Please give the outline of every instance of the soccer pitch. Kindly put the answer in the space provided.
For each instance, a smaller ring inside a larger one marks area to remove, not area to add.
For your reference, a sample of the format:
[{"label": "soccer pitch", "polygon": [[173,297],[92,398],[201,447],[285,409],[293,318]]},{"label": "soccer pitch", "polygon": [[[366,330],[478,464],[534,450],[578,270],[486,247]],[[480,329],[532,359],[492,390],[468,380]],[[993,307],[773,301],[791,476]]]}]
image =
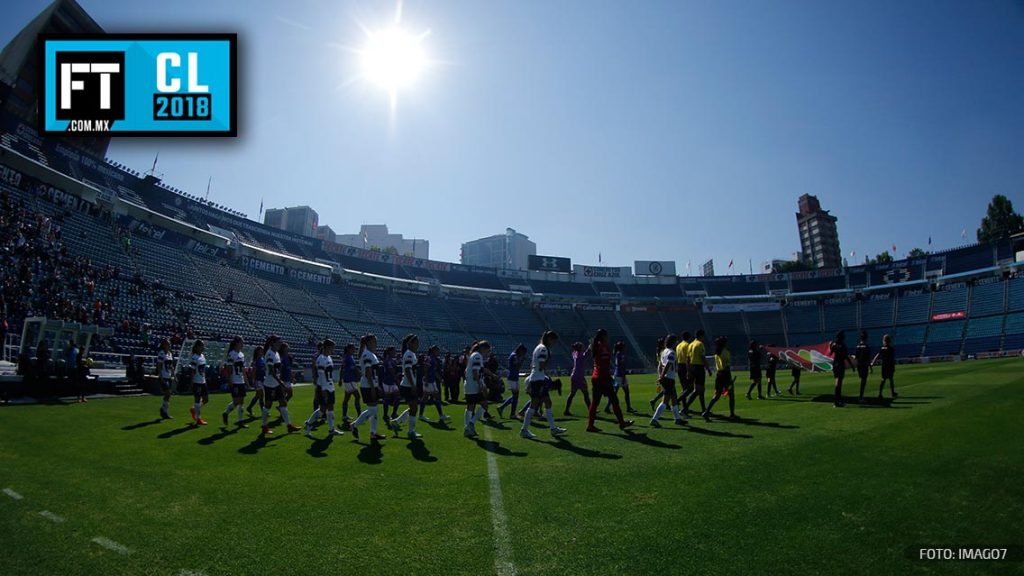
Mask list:
[{"label": "soccer pitch", "polygon": [[[1024,527],[1024,444],[1020,437],[1024,398],[1024,375],[1019,358],[904,367],[897,370],[898,399],[889,407],[832,407],[828,375],[805,375],[801,395],[748,402],[742,372],[737,383],[739,422],[691,420],[681,429],[664,417],[662,430],[647,426],[654,377],[634,377],[631,384],[637,426],[624,434],[607,419],[599,422],[602,434],[586,434],[583,403],[577,398],[573,418],[557,417],[570,434],[555,441],[538,425],[538,441],[521,440],[514,420],[481,426],[478,441],[462,437],[462,405],[446,406],[451,425],[421,425],[422,442],[398,438],[368,445],[368,426],[357,443],[350,435],[329,439],[322,425],[311,440],[278,427],[274,436],[261,442],[257,424],[246,430],[219,426],[227,395],[215,394],[203,413],[211,425],[193,428],[188,417],[189,396],[174,397],[171,421],[158,421],[159,397],[112,398],[83,404],[0,407],[0,574],[482,574],[782,574],[1023,573],[1022,563],[929,563],[906,558],[906,548],[933,545],[1020,545]],[[298,388],[290,407],[299,423],[310,411],[311,388]],[[878,371],[869,380],[869,395],[877,394]],[[848,378],[846,395],[856,394],[856,383]],[[715,410],[727,415],[725,398]],[[555,397],[556,415],[565,397]]]}]

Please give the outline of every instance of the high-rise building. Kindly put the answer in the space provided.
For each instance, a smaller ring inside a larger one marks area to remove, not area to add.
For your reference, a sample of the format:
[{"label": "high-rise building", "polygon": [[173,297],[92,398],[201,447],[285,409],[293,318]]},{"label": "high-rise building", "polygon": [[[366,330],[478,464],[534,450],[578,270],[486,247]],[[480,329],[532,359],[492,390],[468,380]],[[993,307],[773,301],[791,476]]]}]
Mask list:
[{"label": "high-rise building", "polygon": [[505,233],[475,240],[462,244],[460,261],[464,264],[504,269],[526,270],[528,266],[528,257],[536,254],[536,244],[528,239],[526,235],[517,232],[511,228],[507,228]]},{"label": "high-rise building", "polygon": [[372,250],[379,250],[393,252],[401,255],[424,259],[429,259],[429,241],[422,239],[407,239],[401,234],[393,234],[389,232],[387,225],[381,224],[379,225],[362,225],[358,234],[338,234],[335,241],[340,244]]},{"label": "high-rise building", "polygon": [[330,226],[326,225],[321,225],[317,227],[316,236],[318,239],[323,240],[330,242],[337,242],[337,235]]},{"label": "high-rise building", "polygon": [[308,206],[300,206],[278,209],[266,209],[263,224],[276,228],[309,237],[315,237],[318,229],[318,213]]},{"label": "high-rise building", "polygon": [[798,206],[799,210],[796,214],[801,243],[801,254],[803,262],[813,268],[839,268],[842,264],[840,245],[836,226],[837,218],[821,208],[820,203],[816,196],[805,194],[798,199]]}]

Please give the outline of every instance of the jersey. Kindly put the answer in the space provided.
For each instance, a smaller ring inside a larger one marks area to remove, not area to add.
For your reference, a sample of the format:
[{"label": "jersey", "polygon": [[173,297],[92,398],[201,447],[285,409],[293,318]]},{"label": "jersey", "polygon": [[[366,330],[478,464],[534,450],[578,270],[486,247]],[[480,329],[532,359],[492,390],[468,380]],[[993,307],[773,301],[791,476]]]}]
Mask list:
[{"label": "jersey", "polygon": [[538,344],[533,351],[531,368],[533,368],[527,379],[528,382],[542,381],[547,378],[543,367],[549,359],[549,352],[548,347],[543,344]]},{"label": "jersey", "polygon": [[407,371],[411,372],[415,376],[418,363],[417,355],[411,350],[406,350],[402,357],[402,379],[400,383],[401,387],[415,387],[415,381],[410,381],[406,376]]},{"label": "jersey", "polygon": [[668,379],[675,379],[676,373],[676,360],[675,349],[667,348],[661,352],[660,364],[662,368],[662,377]]},{"label": "jersey", "polygon": [[316,358],[316,385],[323,390],[330,392],[334,392],[334,366],[332,357],[330,355],[322,354]]},{"label": "jersey", "polygon": [[264,357],[253,358],[252,366],[254,374],[254,378],[256,382],[262,385],[266,377],[266,362]]},{"label": "jersey", "polygon": [[767,363],[766,374],[767,378],[773,378],[775,377],[779,359],[777,355],[773,354],[769,354],[767,358]]},{"label": "jersey", "polygon": [[192,371],[192,383],[206,385],[206,360],[204,354],[192,354],[190,362],[190,367]]},{"label": "jersey", "polygon": [[236,385],[245,384],[244,363],[244,353],[240,351],[230,351],[228,355],[228,360],[231,370],[230,383]]},{"label": "jersey", "polygon": [[704,369],[705,355],[705,346],[703,342],[699,340],[695,340],[690,343],[689,347],[690,363],[691,367],[696,366],[700,369]]},{"label": "jersey", "polygon": [[593,351],[593,369],[591,375],[593,379],[597,380],[611,377],[611,353],[606,342],[602,342],[597,345],[597,349]]},{"label": "jersey", "polygon": [[573,366],[570,377],[573,381],[581,380],[585,378],[584,371],[585,373],[584,364],[586,353],[582,351],[577,351],[575,350],[572,352]]},{"label": "jersey", "polygon": [[362,373],[360,381],[360,388],[371,388],[371,384],[367,377],[368,374],[376,368],[380,364],[380,360],[374,353],[367,349],[360,355],[359,363]]},{"label": "jersey", "polygon": [[618,378],[625,376],[625,352],[618,352],[615,356],[614,377]]},{"label": "jersey", "polygon": [[748,350],[748,363],[750,370],[759,370],[761,363],[761,353],[759,349]]},{"label": "jersey", "polygon": [[510,382],[518,383],[519,378],[520,364],[519,355],[514,352],[508,357],[508,374],[507,378]]},{"label": "jersey", "polygon": [[683,367],[687,362],[689,358],[689,348],[690,342],[685,341],[681,341],[677,346],[675,352],[678,364]]},{"label": "jersey", "polygon": [[425,363],[426,365],[426,369],[424,377],[424,381],[429,384],[433,384],[439,381],[441,359],[436,356],[427,356]]},{"label": "jersey", "polygon": [[894,372],[896,363],[895,360],[895,351],[892,346],[882,345],[879,351],[883,374],[891,376]]},{"label": "jersey", "polygon": [[731,370],[731,352],[727,349],[716,355],[715,356],[716,369],[719,373],[724,370]]},{"label": "jersey", "polygon": [[[479,394],[481,391],[483,376],[482,372],[484,365],[483,355],[478,352],[473,352],[470,356],[467,362],[465,373],[465,392],[467,395],[472,394]],[[474,378],[474,372],[478,375]]]},{"label": "jersey", "polygon": [[859,343],[855,349],[855,358],[857,367],[865,370],[869,367],[871,360],[870,347],[865,343]]},{"label": "jersey", "polygon": [[172,379],[174,363],[174,356],[172,352],[160,350],[157,356],[159,375],[160,379]]},{"label": "jersey", "polygon": [[383,361],[383,368],[384,368],[381,379],[381,383],[386,386],[393,386],[396,382],[396,375],[395,371],[396,365],[394,358],[386,356]]},{"label": "jersey", "polygon": [[292,380],[292,372],[294,361],[293,357],[289,354],[281,358],[280,374],[282,383],[287,386],[291,386]]},{"label": "jersey", "polygon": [[347,354],[343,360],[343,381],[347,383],[355,382],[359,379],[356,360],[353,354]]},{"label": "jersey", "polygon": [[279,353],[273,350],[266,351],[264,358],[264,366],[267,373],[264,384],[265,388],[276,388],[281,382],[278,378],[274,376],[274,366],[280,371],[281,365],[281,358]]}]

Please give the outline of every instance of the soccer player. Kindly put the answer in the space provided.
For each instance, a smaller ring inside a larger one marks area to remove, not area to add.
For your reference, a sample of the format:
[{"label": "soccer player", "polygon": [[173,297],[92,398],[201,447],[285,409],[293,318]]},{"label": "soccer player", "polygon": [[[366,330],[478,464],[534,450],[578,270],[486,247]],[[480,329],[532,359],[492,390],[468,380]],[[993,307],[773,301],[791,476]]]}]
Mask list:
[{"label": "soccer player", "polygon": [[334,407],[336,398],[334,380],[334,367],[332,355],[335,348],[335,342],[330,339],[324,339],[321,351],[316,357],[315,370],[316,375],[315,380],[316,389],[314,393],[320,398],[316,408],[304,424],[304,432],[306,436],[311,436],[311,427],[321,418],[322,412],[326,412],[329,434],[340,437],[344,433],[335,427],[335,420]]},{"label": "soccer player", "polygon": [[169,412],[169,404],[172,393],[172,384],[175,358],[171,350],[171,345],[169,340],[165,338],[160,343],[160,348],[157,355],[157,368],[163,399],[160,411],[161,418],[166,419],[171,419]]},{"label": "soccer player", "polygon": [[[660,402],[664,395],[663,389],[659,382],[656,385],[656,396],[649,401],[649,403],[652,413]],[[655,366],[660,365],[661,355],[665,346],[665,340],[663,337],[656,340],[656,351],[654,356]],[[609,412],[610,404],[606,405],[605,412]]]},{"label": "soccer player", "polygon": [[756,386],[757,389],[757,399],[763,399],[761,381],[762,376],[761,367],[761,351],[756,340],[751,340],[749,345],[748,354],[748,364],[751,383],[746,396],[748,400],[752,399],[751,394]]},{"label": "soccer player", "polygon": [[883,343],[871,364],[873,366],[881,359],[882,366],[881,371],[882,379],[880,385],[878,397],[880,400],[883,396],[884,388],[886,380],[889,381],[892,399],[898,396],[894,387],[895,357],[895,352],[890,335],[887,334],[883,336]]},{"label": "soccer player", "polygon": [[863,405],[865,390],[869,374],[872,370],[872,357],[870,353],[870,348],[868,344],[868,335],[866,331],[861,331],[858,343],[855,349],[854,355],[856,362],[856,367],[860,382],[860,389],[858,403]]},{"label": "soccer player", "polygon": [[284,422],[289,433],[300,431],[299,427],[292,424],[287,406],[288,402],[286,384],[290,379],[290,373],[286,373],[283,369],[282,355],[281,351],[285,349],[284,343],[276,336],[269,336],[264,347],[266,351],[264,357],[266,373],[264,384],[264,393],[262,409],[262,434],[267,435],[272,434],[273,430],[269,426],[269,412],[274,402],[278,402],[278,410]]},{"label": "soccer player", "polygon": [[281,367],[280,371],[281,379],[285,389],[285,395],[286,401],[290,401],[293,396],[293,387],[295,380],[293,371],[294,359],[290,352],[290,347],[288,343],[282,341],[280,347]]},{"label": "soccer player", "polygon": [[665,338],[664,345],[659,362],[658,371],[658,380],[664,393],[662,401],[657,407],[650,421],[650,426],[657,428],[662,427],[658,421],[662,413],[667,407],[671,407],[677,426],[686,424],[681,415],[675,388],[676,382],[676,363],[675,348],[678,342],[677,335],[671,334]]},{"label": "soccer player", "polygon": [[193,420],[196,425],[205,425],[208,423],[201,418],[201,407],[208,402],[208,392],[206,378],[206,360],[203,352],[205,348],[205,343],[201,340],[196,340],[193,344],[191,351],[190,366],[191,380],[193,387],[194,404],[190,411]]},{"label": "soccer player", "polygon": [[[688,417],[688,406],[690,402],[686,401],[693,394],[694,389],[689,372],[689,346],[692,339],[689,331],[685,331],[681,334],[679,343],[676,347],[677,369],[677,375],[681,389],[681,397],[684,401],[683,417]],[[702,395],[702,409],[704,408]]]},{"label": "soccer player", "polygon": [[[626,405],[626,411],[631,414],[635,414],[638,412],[631,406],[629,386],[627,376],[625,351],[625,347],[624,343],[620,341],[616,345],[614,353],[614,371],[613,386],[616,393],[622,389],[624,397],[623,399]],[[608,413],[611,406],[610,397],[604,412]]]},{"label": "soccer player", "polygon": [[573,366],[570,376],[571,388],[569,396],[567,397],[564,416],[571,416],[570,408],[577,391],[581,391],[586,406],[590,406],[590,398],[587,389],[584,364],[586,356],[592,352],[589,348],[585,349],[583,343],[577,342],[573,344],[572,352]]},{"label": "soccer player", "polygon": [[401,349],[402,380],[399,385],[399,389],[402,401],[407,404],[406,410],[396,418],[391,421],[391,426],[397,435],[400,431],[400,427],[405,421],[409,421],[408,430],[408,438],[417,439],[423,436],[415,431],[419,402],[419,398],[416,392],[416,386],[415,373],[418,363],[417,353],[419,349],[419,340],[416,334],[408,334],[402,339]]},{"label": "soccer player", "polygon": [[774,352],[770,352],[764,349],[764,353],[767,358],[767,365],[765,374],[767,382],[767,394],[770,398],[773,394],[773,388],[775,396],[780,396],[781,394],[777,384],[777,379],[776,375],[779,361],[779,357]]},{"label": "soccer player", "polygon": [[376,384],[376,376],[375,369],[381,363],[375,352],[377,344],[376,335],[368,334],[361,337],[358,354],[360,375],[360,391],[363,401],[366,405],[366,409],[351,424],[350,429],[354,438],[359,439],[358,426],[369,419],[370,423],[371,440],[382,440],[387,437],[377,433],[378,415],[378,396],[380,392]]},{"label": "soccer player", "polygon": [[[603,396],[607,396],[614,410],[620,429],[624,429],[634,424],[633,420],[624,420],[617,396],[616,389],[613,384],[613,378],[611,364],[612,353],[608,345],[608,332],[602,328],[597,331],[590,344],[590,349],[593,356],[592,384],[593,390],[593,400],[589,407],[587,432],[597,432],[601,431],[594,425],[595,417]],[[626,346],[621,340],[615,344],[616,351]]]},{"label": "soccer player", "polygon": [[255,391],[254,396],[247,406],[247,412],[250,418],[254,418],[252,410],[254,406],[258,404],[262,407],[264,395],[264,383],[266,375],[265,351],[263,346],[257,346],[253,352],[253,359],[251,364],[252,378]]},{"label": "soccer player", "polygon": [[[399,388],[397,384],[398,372],[396,357],[396,350],[392,345],[385,348],[382,362],[383,370],[381,377],[381,386],[383,394],[384,414],[384,421],[388,422],[393,419],[397,418],[397,410],[399,405],[400,395]],[[388,407],[391,406],[391,414],[388,418]]]},{"label": "soccer player", "polygon": [[355,348],[354,344],[350,343],[345,346],[343,353],[342,378],[344,385],[343,410],[343,422],[348,423],[351,421],[348,415],[348,406],[350,398],[354,398],[355,408],[357,414],[362,412],[358,386],[359,378],[357,364],[355,356]]},{"label": "soccer player", "polygon": [[796,395],[800,395],[800,391],[799,391],[802,369],[798,362],[790,361],[791,369],[791,375],[793,380],[789,388],[789,392],[792,396],[795,387]]},{"label": "soccer player", "polygon": [[313,411],[322,415],[324,411],[319,411],[321,394],[319,388],[316,376],[317,363],[320,355],[323,353],[323,341],[316,341],[316,349],[312,359],[314,392],[312,396],[312,403]]},{"label": "soccer player", "polygon": [[226,360],[230,371],[230,380],[229,385],[231,400],[222,414],[223,425],[227,426],[229,416],[232,410],[237,408],[237,426],[241,428],[248,428],[244,421],[244,412],[243,407],[245,403],[246,389],[245,366],[245,358],[242,350],[244,342],[241,336],[235,336],[230,343]]},{"label": "soccer player", "polygon": [[[737,420],[738,418],[735,413],[735,396],[733,380],[731,373],[731,354],[728,348],[728,339],[722,336],[715,339],[715,362],[716,366],[715,387],[715,394],[708,405],[707,409],[702,412],[702,417],[707,421],[711,422],[712,409],[719,399],[728,391],[730,420]],[[691,369],[703,379],[706,366],[691,365]]]},{"label": "soccer player", "polygon": [[486,403],[484,377],[490,372],[485,366],[484,355],[490,353],[491,345],[485,340],[476,342],[469,348],[465,371],[465,393],[466,409],[464,415],[464,435],[469,438],[477,437],[475,425],[485,411],[484,403]]},{"label": "soccer player", "polygon": [[[689,344],[685,349],[687,356],[685,363],[690,374],[687,380],[691,391],[688,397],[684,397],[684,402],[683,413],[684,417],[689,416],[689,408],[695,399],[699,399],[701,407],[701,414],[707,412],[705,405],[705,388],[706,380],[704,377],[704,369],[710,370],[706,363],[706,358],[703,357],[703,351],[696,371],[690,369],[691,363],[695,361],[690,355],[690,351],[696,341]],[[679,370],[683,369],[683,359],[677,356],[677,363],[679,363]],[[733,401],[732,396],[729,401]]]},{"label": "soccer player", "polygon": [[444,414],[440,389],[442,385],[443,373],[443,362],[440,356],[440,348],[436,345],[432,345],[428,350],[423,362],[423,391],[420,406],[420,420],[428,421],[423,415],[425,409],[428,402],[432,402],[437,409],[439,420],[443,422],[450,421],[450,417]]},{"label": "soccer player", "polygon": [[841,407],[845,406],[842,394],[842,386],[845,375],[846,366],[849,365],[851,369],[854,368],[845,341],[845,332],[839,331],[835,336],[834,340],[830,345],[830,351],[833,357],[833,373],[835,380],[834,407]]},{"label": "soccer player", "polygon": [[564,434],[566,429],[556,426],[553,413],[550,395],[550,389],[554,386],[560,386],[560,382],[555,383],[545,373],[550,357],[549,347],[558,341],[558,333],[549,330],[543,333],[540,343],[535,347],[532,357],[532,369],[527,379],[529,394],[531,398],[531,405],[525,415],[520,435],[524,438],[532,439],[537,437],[529,429],[530,422],[538,409],[544,408],[551,434],[557,436]]},{"label": "soccer player", "polygon": [[510,413],[510,418],[515,420],[517,412],[516,410],[519,398],[519,389],[520,369],[522,362],[528,351],[525,345],[521,343],[517,346],[514,352],[509,355],[508,362],[507,386],[511,394],[497,409],[499,417],[503,417],[502,413],[505,406],[511,406]]}]

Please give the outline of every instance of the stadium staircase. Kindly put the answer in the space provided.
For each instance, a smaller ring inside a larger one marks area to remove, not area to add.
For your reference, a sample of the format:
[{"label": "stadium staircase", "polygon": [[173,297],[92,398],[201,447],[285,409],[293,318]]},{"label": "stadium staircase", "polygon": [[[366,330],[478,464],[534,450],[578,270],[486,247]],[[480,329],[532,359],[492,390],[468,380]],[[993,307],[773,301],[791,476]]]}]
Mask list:
[{"label": "stadium staircase", "polygon": [[620,310],[615,309],[614,314],[620,328],[633,349],[637,352],[637,356],[642,360],[645,370],[650,371],[653,367],[650,360],[646,355],[642,353],[643,349],[640,345],[635,335],[623,318]]}]

